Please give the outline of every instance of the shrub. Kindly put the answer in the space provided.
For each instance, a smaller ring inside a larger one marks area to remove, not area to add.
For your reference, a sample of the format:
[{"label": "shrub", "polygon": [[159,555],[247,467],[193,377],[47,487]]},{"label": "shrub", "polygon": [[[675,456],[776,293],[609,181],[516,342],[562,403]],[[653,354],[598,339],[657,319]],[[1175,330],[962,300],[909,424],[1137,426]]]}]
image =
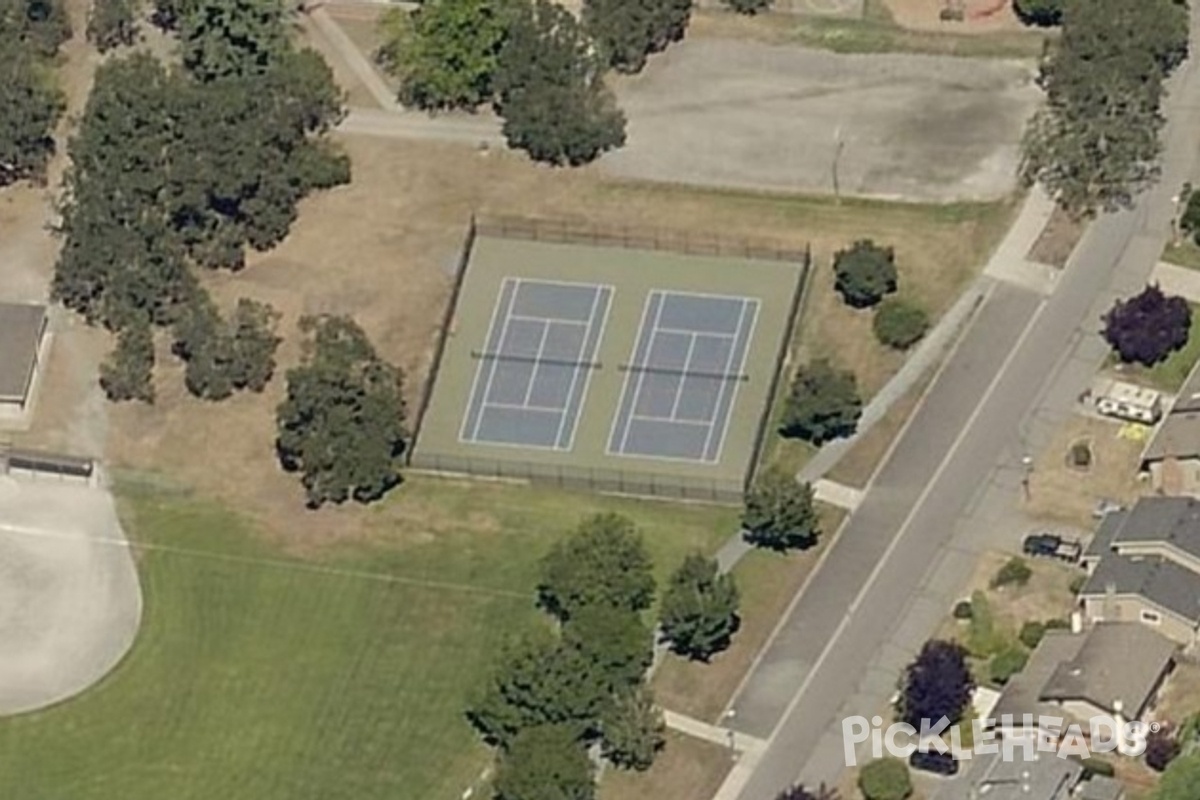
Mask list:
[{"label": "shrub", "polygon": [[1115,770],[1111,763],[1095,756],[1090,756],[1079,761],[1084,771],[1082,778],[1086,780],[1096,776],[1107,777],[1115,777]]},{"label": "shrub", "polygon": [[953,617],[958,620],[970,620],[973,614],[972,605],[969,600],[962,600],[955,604],[953,611]]},{"label": "shrub", "polygon": [[866,800],[904,800],[912,795],[912,785],[908,768],[901,760],[883,758],[872,761],[863,766],[858,777],[858,785]]},{"label": "shrub", "polygon": [[905,350],[922,338],[928,329],[929,321],[927,314],[922,308],[898,298],[883,301],[876,312],[873,322],[873,330],[876,337],[881,343],[898,350]]},{"label": "shrub", "polygon": [[1040,643],[1046,632],[1046,625],[1038,621],[1031,620],[1024,623],[1021,628],[1018,637],[1022,644],[1031,649],[1035,649]]},{"label": "shrub", "polygon": [[1020,558],[1014,557],[1004,564],[992,579],[991,586],[996,589],[1010,585],[1025,586],[1032,575],[1032,569]]},{"label": "shrub", "polygon": [[1191,321],[1191,311],[1187,302],[1181,297],[1165,295],[1157,285],[1150,285],[1138,295],[1124,300],[1118,300],[1105,315],[1103,335],[1122,361],[1151,366],[1167,357],[1170,353],[1183,347],[1189,336]]},{"label": "shrub", "polygon": [[880,302],[885,295],[895,292],[897,288],[897,272],[893,249],[878,246],[872,240],[857,240],[849,249],[840,251],[834,257],[835,287],[849,306],[856,308],[864,308],[873,306]]},{"label": "shrub", "polygon": [[782,436],[800,438],[819,445],[831,440],[853,434],[862,411],[862,401],[857,390],[857,383],[853,372],[835,369],[827,360],[818,359],[798,370],[785,403],[780,432]]},{"label": "shrub", "polygon": [[748,15],[754,15],[761,12],[767,11],[773,4],[773,0],[723,0],[724,4],[736,13]]},{"label": "shrub", "polygon": [[1168,726],[1163,726],[1158,731],[1153,731],[1147,735],[1145,752],[1144,756],[1147,766],[1158,772],[1163,772],[1167,767],[1181,752],[1181,743],[1176,737],[1173,729]]},{"label": "shrub", "polygon": [[1189,194],[1185,208],[1180,220],[1180,225],[1182,229],[1191,235],[1195,243],[1200,245],[1200,191],[1194,191]]},{"label": "shrub", "polygon": [[[1070,629],[1071,623],[1069,619],[1063,618],[1052,618],[1043,623],[1046,630],[1066,629]],[[1073,579],[1072,584],[1076,583]],[[1083,576],[1086,580],[1086,576]]]},{"label": "shrub", "polygon": [[997,653],[991,660],[988,667],[991,680],[995,683],[1002,686],[1015,674],[1023,669],[1028,660],[1028,652],[1019,646],[1012,645]]},{"label": "shrub", "polygon": [[1064,0],[1013,0],[1013,7],[1017,16],[1024,24],[1045,27],[1061,25],[1063,12]]},{"label": "shrub", "polygon": [[741,522],[745,540],[754,545],[781,552],[794,548],[803,549],[815,544],[820,534],[819,517],[814,504],[814,494],[810,484],[801,484],[789,473],[775,467],[762,473],[747,493]]}]

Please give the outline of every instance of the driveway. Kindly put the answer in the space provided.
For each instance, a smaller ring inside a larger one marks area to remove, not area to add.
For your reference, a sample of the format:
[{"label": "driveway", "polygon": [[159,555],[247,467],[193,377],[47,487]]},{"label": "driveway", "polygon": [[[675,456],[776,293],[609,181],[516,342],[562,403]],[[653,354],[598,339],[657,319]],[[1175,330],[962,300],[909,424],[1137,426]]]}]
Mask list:
[{"label": "driveway", "polygon": [[695,38],[676,44],[652,59],[642,74],[614,82],[620,104],[628,118],[628,143],[599,161],[606,170],[633,178],[771,190],[832,192],[835,169],[839,192],[927,201],[985,200],[1003,197],[1014,189],[1023,124],[1039,102],[1032,63],[899,54],[852,55],[743,41]]},{"label": "driveway", "polygon": [[38,709],[71,697],[96,683],[114,668],[133,643],[140,621],[142,602],[136,570],[110,496],[105,490],[52,479],[23,480],[0,476],[0,714],[13,714]]}]

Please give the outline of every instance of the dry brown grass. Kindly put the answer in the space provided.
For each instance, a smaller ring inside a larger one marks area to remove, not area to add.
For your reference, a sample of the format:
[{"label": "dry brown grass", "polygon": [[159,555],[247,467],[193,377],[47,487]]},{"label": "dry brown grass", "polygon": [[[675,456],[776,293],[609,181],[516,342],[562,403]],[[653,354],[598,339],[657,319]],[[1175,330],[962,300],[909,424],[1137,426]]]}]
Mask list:
[{"label": "dry brown grass", "polygon": [[1158,702],[1154,712],[1155,718],[1178,725],[1200,712],[1200,665],[1187,661],[1181,661],[1170,674],[1158,696]]},{"label": "dry brown grass", "polygon": [[808,550],[785,555],[757,550],[745,557],[736,567],[734,573],[741,595],[741,627],[728,650],[715,656],[709,664],[692,662],[674,655],[668,655],[655,674],[653,684],[658,703],[671,710],[715,724],[791,601],[811,572],[824,549],[828,547],[845,514],[842,510],[822,505],[822,536],[818,545]]},{"label": "dry brown grass", "polygon": [[[1072,418],[1057,434],[1035,463],[1030,476],[1028,508],[1031,513],[1089,529],[1094,523],[1090,514],[1099,498],[1109,498],[1127,504],[1150,491],[1148,484],[1138,479],[1140,455],[1145,445],[1144,441],[1120,435],[1135,428],[1116,421],[1080,416]],[[1082,441],[1090,441],[1094,461],[1086,472],[1067,465],[1071,444]]]},{"label": "dry brown grass", "polygon": [[1031,261],[1063,268],[1078,243],[1086,227],[1084,222],[1075,218],[1060,208],[1056,206],[1049,220],[1028,254]]},{"label": "dry brown grass", "polygon": [[694,800],[713,797],[734,763],[728,749],[713,743],[696,739],[668,730],[666,746],[650,769],[643,773],[608,770],[600,782],[599,800]]}]

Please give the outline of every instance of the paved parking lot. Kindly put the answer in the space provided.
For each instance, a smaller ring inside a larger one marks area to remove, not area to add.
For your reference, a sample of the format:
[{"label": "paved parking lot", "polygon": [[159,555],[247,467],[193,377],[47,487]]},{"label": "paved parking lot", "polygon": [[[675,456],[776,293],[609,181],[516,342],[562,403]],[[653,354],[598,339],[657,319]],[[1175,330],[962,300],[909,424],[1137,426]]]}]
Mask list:
[{"label": "paved parking lot", "polygon": [[31,480],[0,476],[0,715],[34,710],[73,696],[97,682],[115,666],[132,644],[140,621],[142,602],[136,571],[110,495],[101,489],[49,479]]},{"label": "paved parking lot", "polygon": [[833,192],[835,168],[840,192],[930,201],[977,200],[999,198],[1014,189],[1022,127],[1039,100],[1032,63],[910,55],[850,55],[742,41],[695,38],[677,44],[653,59],[641,75],[616,81],[619,100],[629,119],[627,146],[600,159],[606,169],[630,177],[773,190]]}]

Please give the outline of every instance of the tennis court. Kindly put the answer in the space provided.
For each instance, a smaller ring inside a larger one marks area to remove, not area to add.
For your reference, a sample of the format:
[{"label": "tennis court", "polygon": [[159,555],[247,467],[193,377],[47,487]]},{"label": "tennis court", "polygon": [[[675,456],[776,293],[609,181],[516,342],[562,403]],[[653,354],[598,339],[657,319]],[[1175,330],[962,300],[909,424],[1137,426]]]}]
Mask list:
[{"label": "tennis court", "polygon": [[514,236],[480,225],[470,239],[434,372],[419,414],[410,466],[430,471],[545,481],[598,491],[739,502],[756,461],[780,370],[795,323],[806,262],[803,252],[760,253],[744,245],[729,254],[677,252],[673,243],[639,238],[568,240],[531,227],[536,235]]}]

